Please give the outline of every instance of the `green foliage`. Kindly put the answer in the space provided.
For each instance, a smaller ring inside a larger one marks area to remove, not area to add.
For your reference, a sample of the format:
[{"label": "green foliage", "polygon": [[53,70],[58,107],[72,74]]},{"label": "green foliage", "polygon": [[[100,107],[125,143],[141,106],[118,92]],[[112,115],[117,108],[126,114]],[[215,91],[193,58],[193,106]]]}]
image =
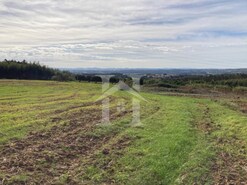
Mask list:
[{"label": "green foliage", "polygon": [[55,75],[53,76],[52,76],[51,80],[60,81],[74,81],[75,79],[75,78],[71,73],[64,71],[65,72],[56,71]]},{"label": "green foliage", "polygon": [[13,60],[5,60],[1,62],[0,63],[0,79],[17,79],[38,80],[49,80],[66,81],[70,81],[75,80],[74,75],[70,73],[65,71],[61,71],[57,69],[54,69],[41,65],[37,62],[28,63],[25,60],[21,62]]},{"label": "green foliage", "polygon": [[190,85],[200,84],[203,85],[220,86],[224,86],[232,88],[239,87],[247,87],[247,74],[223,74],[221,75],[188,75],[172,76],[161,78],[145,78],[144,83],[144,84],[149,85],[155,85],[161,87],[173,88],[181,86]]}]

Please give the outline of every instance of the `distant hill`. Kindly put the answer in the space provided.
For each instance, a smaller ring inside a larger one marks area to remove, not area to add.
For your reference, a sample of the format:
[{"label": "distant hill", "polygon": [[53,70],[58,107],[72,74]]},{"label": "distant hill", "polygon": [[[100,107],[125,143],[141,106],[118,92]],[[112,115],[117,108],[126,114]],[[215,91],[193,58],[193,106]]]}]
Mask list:
[{"label": "distant hill", "polygon": [[122,69],[116,68],[75,68],[71,69],[65,69],[73,73],[80,74],[114,74],[118,73],[125,74],[143,74],[141,75],[148,74],[159,74],[178,75],[209,75],[228,74],[247,74],[247,68],[243,69],[160,69],[155,69],[149,68],[151,69],[145,68],[141,69],[132,69],[126,68]]}]

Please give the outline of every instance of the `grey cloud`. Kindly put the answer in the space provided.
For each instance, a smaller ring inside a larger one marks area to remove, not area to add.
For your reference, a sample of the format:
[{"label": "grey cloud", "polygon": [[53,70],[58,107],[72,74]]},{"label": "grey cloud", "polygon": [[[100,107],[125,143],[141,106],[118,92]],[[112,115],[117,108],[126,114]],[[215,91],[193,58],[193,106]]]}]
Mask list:
[{"label": "grey cloud", "polygon": [[[134,63],[143,67],[151,65],[166,66],[175,66],[172,61],[185,65],[195,66],[195,60],[201,60],[201,64],[196,63],[196,65],[208,67],[215,66],[214,62],[224,65],[226,64],[216,58],[215,52],[210,48],[214,47],[217,52],[221,50],[228,51],[230,44],[232,50],[240,49],[247,40],[247,27],[245,26],[247,19],[247,3],[243,0],[230,1],[226,0],[191,0],[189,3],[182,0],[155,1],[147,0],[110,0],[106,1],[98,0],[76,0],[72,1],[66,0],[25,0],[21,1],[13,0],[1,0],[0,5],[0,59],[9,58],[35,60],[39,60],[43,63],[56,67],[66,67],[68,61],[70,61],[69,66],[73,65],[78,67],[98,65],[99,64],[103,67],[110,65],[114,65],[119,66],[115,63],[121,63],[121,67],[128,66]],[[245,55],[241,49],[237,57],[233,51],[233,56],[227,56],[234,61],[238,61],[239,66],[244,66],[243,59]],[[201,50],[211,52],[214,59],[205,59],[204,54]],[[187,52],[191,52],[190,61],[185,60]]]}]

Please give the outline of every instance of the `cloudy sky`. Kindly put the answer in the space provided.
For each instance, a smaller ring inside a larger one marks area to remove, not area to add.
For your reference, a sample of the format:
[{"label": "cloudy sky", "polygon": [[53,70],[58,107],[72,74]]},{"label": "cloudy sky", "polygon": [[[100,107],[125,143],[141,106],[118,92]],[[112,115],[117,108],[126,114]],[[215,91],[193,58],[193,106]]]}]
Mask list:
[{"label": "cloudy sky", "polygon": [[241,0],[117,0],[13,0],[0,0],[0,60],[7,59],[38,61],[43,64],[54,67],[124,67],[145,68],[149,67],[158,68],[247,68],[247,0]]}]

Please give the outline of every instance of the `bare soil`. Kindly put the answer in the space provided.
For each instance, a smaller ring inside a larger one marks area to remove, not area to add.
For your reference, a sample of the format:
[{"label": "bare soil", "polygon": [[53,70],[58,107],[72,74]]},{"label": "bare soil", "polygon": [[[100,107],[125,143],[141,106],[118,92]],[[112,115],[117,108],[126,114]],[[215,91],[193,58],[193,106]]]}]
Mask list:
[{"label": "bare soil", "polygon": [[[92,132],[101,119],[101,109],[84,109],[69,116],[69,124],[52,127],[50,131],[41,131],[33,133],[32,132],[24,139],[13,141],[3,146],[0,152],[0,174],[5,174],[2,178],[0,175],[0,184],[57,184],[61,175],[68,174],[80,165],[81,159],[93,153],[103,145],[103,144],[108,142],[110,138],[114,137],[114,133],[108,135],[100,136],[88,135],[87,133]],[[66,184],[78,184],[78,182],[74,181],[72,177],[68,177],[66,180]],[[124,113],[111,115],[111,120],[124,116],[127,112]],[[20,177],[25,176],[29,180],[24,180]],[[54,119],[53,122],[60,121],[60,119]]]},{"label": "bare soil", "polygon": [[[218,137],[213,139],[216,140],[215,148],[216,146],[216,151],[218,151],[211,170],[211,175],[213,179],[214,184],[219,185],[245,185],[247,182],[247,162],[246,157],[244,157],[246,149],[246,143],[237,138],[222,138]],[[197,125],[198,129],[207,135],[211,135],[212,132],[216,130],[221,128],[215,125],[210,118],[210,111],[209,107],[205,106],[203,112],[204,116],[201,122]],[[234,153],[226,151],[226,147],[233,147],[239,150]]]}]

